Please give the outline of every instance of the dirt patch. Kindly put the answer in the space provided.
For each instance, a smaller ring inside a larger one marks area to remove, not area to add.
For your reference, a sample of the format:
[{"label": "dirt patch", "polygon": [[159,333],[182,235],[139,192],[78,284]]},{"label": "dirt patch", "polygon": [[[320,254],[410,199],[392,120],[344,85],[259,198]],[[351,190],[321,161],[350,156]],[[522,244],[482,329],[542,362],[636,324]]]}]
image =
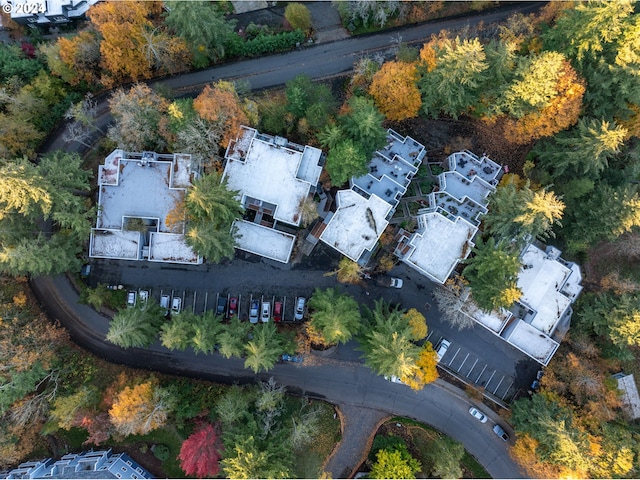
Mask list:
[{"label": "dirt patch", "polygon": [[501,164],[508,165],[511,172],[520,173],[532,145],[517,145],[507,141],[502,134],[502,128],[499,122],[488,124],[482,121],[468,117],[462,117],[457,120],[450,118],[433,119],[420,117],[398,122],[389,122],[388,126],[404,135],[409,135],[426,146],[428,162],[442,162],[452,153],[462,150],[469,150],[478,155],[486,154],[493,160]]}]

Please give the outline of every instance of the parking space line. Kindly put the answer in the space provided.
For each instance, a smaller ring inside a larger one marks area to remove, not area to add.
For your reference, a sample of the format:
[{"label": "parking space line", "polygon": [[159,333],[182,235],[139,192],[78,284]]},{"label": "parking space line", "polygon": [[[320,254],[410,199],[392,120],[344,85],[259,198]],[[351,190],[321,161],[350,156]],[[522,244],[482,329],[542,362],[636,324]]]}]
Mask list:
[{"label": "parking space line", "polygon": [[427,340],[427,342],[433,333],[433,331],[430,331],[427,336],[425,340]]},{"label": "parking space line", "polygon": [[500,397],[504,400],[510,390],[513,385],[513,380],[509,385],[505,391],[504,395],[503,395]]},{"label": "parking space line", "polygon": [[485,388],[489,389],[488,388],[488,387],[496,372],[496,370],[494,370],[489,378],[489,379],[485,385]]},{"label": "parking space line", "polygon": [[477,384],[479,380],[485,371],[487,367],[486,363],[485,365],[480,373],[477,378],[475,382]]},{"label": "parking space line", "polygon": [[208,291],[206,291],[205,294],[204,308],[204,312],[208,311],[207,310],[208,298]]},{"label": "parking space line", "polygon": [[193,300],[192,313],[196,314],[195,313],[197,297],[197,291],[194,291],[194,296]]},{"label": "parking space line", "polygon": [[454,355],[454,356],[448,364],[448,366],[451,366],[453,362],[457,356],[457,354],[460,352],[460,348],[458,348],[458,349]]},{"label": "parking space line", "polygon": [[500,381],[497,386],[492,393],[495,395],[500,386],[504,379],[504,377],[503,375]]},{"label": "parking space line", "polygon": [[466,361],[468,358],[470,354],[468,352],[465,358],[460,366],[457,370],[457,372],[460,372],[462,368],[466,362]]},{"label": "parking space line", "polygon": [[478,359],[476,359],[473,365],[469,371],[469,374],[468,372],[467,376],[468,378],[471,374],[471,373],[475,367],[478,362]]}]

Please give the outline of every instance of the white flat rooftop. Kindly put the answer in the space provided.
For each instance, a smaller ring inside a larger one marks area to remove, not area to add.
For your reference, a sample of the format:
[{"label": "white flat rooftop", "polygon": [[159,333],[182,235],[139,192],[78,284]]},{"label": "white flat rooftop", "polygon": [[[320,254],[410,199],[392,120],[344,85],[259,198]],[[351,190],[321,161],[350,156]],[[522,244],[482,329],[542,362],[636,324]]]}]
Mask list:
[{"label": "white flat rooftop", "polygon": [[352,260],[357,261],[364,252],[373,248],[388,224],[387,216],[393,207],[388,203],[375,195],[371,195],[368,199],[350,189],[337,191],[336,199],[337,209],[319,238],[325,243],[343,254]]},{"label": "white flat rooftop", "polygon": [[443,284],[459,261],[467,257],[472,247],[471,240],[477,231],[476,227],[459,217],[452,220],[436,212],[431,212],[422,215],[420,219],[420,231],[411,238],[410,245],[416,247],[403,260],[426,275]]},{"label": "white flat rooftop", "polygon": [[488,204],[487,196],[495,190],[476,175],[469,178],[464,177],[457,172],[445,172],[439,176],[441,191],[445,191],[454,197],[460,200],[467,197],[473,200],[480,205],[485,206]]},{"label": "white flat rooftop", "polygon": [[90,256],[100,258],[112,258],[138,260],[140,249],[140,233],[135,231],[122,231],[119,229],[114,230],[92,229],[90,245]]},{"label": "white flat rooftop", "polygon": [[471,310],[471,304],[467,303],[462,307],[462,311],[466,313],[483,326],[488,329],[499,335],[507,322],[511,317],[511,313],[508,311],[503,309],[496,311],[487,312],[475,307]]},{"label": "white flat rooftop", "polygon": [[534,359],[543,365],[547,365],[560,344],[549,337],[548,337],[532,326],[521,320],[516,320],[516,324],[509,335],[505,337],[508,342]]},{"label": "white flat rooftop", "polygon": [[293,235],[270,228],[262,226],[258,224],[241,220],[234,223],[237,229],[236,248],[281,262],[288,263],[296,237]]},{"label": "white flat rooftop", "polygon": [[121,228],[124,216],[134,217],[159,218],[158,228],[160,232],[172,232],[165,224],[165,218],[168,212],[177,204],[183,201],[185,192],[183,189],[169,189],[169,177],[171,170],[172,162],[160,161],[148,162],[146,166],[139,166],[137,160],[129,160],[121,158],[119,162],[119,180],[118,185],[101,185],[99,201],[101,209],[98,215],[97,228]]},{"label": "white flat rooftop", "polygon": [[640,418],[640,398],[633,374],[630,374],[617,379],[618,388],[622,393],[623,404],[627,412],[632,419]]},{"label": "white flat rooftop", "polygon": [[180,234],[164,233],[151,232],[150,236],[149,255],[149,260],[153,261],[175,263],[185,263],[190,264],[199,263],[199,256],[186,244],[184,235]]},{"label": "white flat rooftop", "polygon": [[317,184],[321,170],[317,164],[322,151],[309,146],[302,152],[259,139],[255,130],[243,128],[243,135],[236,141],[231,143],[227,151],[227,161],[223,177],[226,178],[230,189],[239,191],[241,195],[250,197],[276,205],[273,219],[297,226],[300,224],[299,206],[301,202]]},{"label": "white flat rooftop", "polygon": [[571,303],[570,299],[559,292],[567,279],[571,274],[571,270],[557,260],[547,257],[546,253],[533,245],[529,245],[521,258],[523,267],[518,276],[517,284],[523,293],[520,302],[528,306],[537,312],[531,324],[540,331],[548,335],[550,334]]}]

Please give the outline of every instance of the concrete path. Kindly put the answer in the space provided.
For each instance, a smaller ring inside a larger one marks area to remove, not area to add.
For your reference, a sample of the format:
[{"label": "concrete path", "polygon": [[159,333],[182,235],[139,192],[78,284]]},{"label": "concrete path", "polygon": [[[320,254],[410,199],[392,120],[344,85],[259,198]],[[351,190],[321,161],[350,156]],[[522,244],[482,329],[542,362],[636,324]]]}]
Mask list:
[{"label": "concrete path", "polygon": [[358,467],[365,459],[371,447],[376,432],[380,425],[390,417],[388,413],[368,408],[341,403],[337,406],[342,426],[342,438],[324,467],[324,471],[331,474],[331,478],[350,478],[354,476]]}]

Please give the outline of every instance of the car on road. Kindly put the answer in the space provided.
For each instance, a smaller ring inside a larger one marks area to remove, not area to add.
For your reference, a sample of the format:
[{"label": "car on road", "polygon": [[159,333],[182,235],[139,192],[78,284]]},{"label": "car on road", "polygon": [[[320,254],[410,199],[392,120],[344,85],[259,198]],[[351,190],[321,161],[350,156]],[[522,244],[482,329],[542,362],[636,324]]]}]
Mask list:
[{"label": "car on road", "polygon": [[137,295],[135,291],[129,291],[127,297],[127,306],[130,307],[135,307],[137,298]]},{"label": "car on road", "polygon": [[220,295],[217,302],[216,313],[218,315],[222,316],[225,314],[227,306],[227,298],[224,296]]},{"label": "car on road", "polygon": [[296,302],[294,318],[297,322],[303,320],[304,316],[304,312],[305,306],[306,301],[304,297],[297,297]]},{"label": "car on road", "polygon": [[258,300],[253,300],[250,306],[250,310],[249,317],[251,323],[258,323],[259,315],[259,310],[260,306]]},{"label": "car on road", "polygon": [[509,440],[509,436],[500,425],[496,424],[493,428],[493,432],[504,441],[506,442]]},{"label": "car on road", "polygon": [[402,288],[403,284],[403,280],[399,278],[386,276],[381,276],[376,281],[378,285],[386,287],[395,288]]},{"label": "car on road", "polygon": [[281,354],[281,359],[286,362],[299,363],[303,362],[303,358],[301,355],[297,355],[283,354],[282,356]]},{"label": "car on road", "polygon": [[443,358],[447,351],[450,345],[449,341],[443,338],[437,345],[436,350],[435,348],[436,354],[436,361],[439,362]]},{"label": "car on road", "polygon": [[273,316],[274,322],[281,322],[282,320],[282,312],[283,308],[282,307],[282,302],[276,302],[274,303]]},{"label": "car on road", "polygon": [[168,295],[162,295],[160,301],[160,305],[164,310],[164,314],[165,316],[169,314],[170,296]]},{"label": "car on road", "polygon": [[236,297],[231,297],[229,301],[228,316],[230,318],[234,317],[237,313],[238,309],[238,298]]},{"label": "car on road", "polygon": [[486,423],[488,419],[486,415],[475,407],[470,407],[469,412],[472,416],[482,423]]},{"label": "car on road", "polygon": [[405,383],[398,377],[393,375],[391,376],[384,376],[385,380],[395,383],[405,385]]},{"label": "car on road", "polygon": [[270,318],[271,306],[270,302],[262,302],[261,320],[264,324],[268,322]]},{"label": "car on road", "polygon": [[180,313],[182,306],[182,299],[179,297],[173,297],[171,308],[172,313]]}]

